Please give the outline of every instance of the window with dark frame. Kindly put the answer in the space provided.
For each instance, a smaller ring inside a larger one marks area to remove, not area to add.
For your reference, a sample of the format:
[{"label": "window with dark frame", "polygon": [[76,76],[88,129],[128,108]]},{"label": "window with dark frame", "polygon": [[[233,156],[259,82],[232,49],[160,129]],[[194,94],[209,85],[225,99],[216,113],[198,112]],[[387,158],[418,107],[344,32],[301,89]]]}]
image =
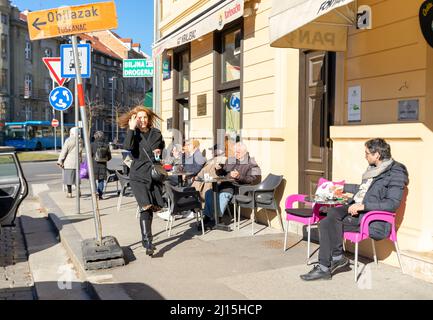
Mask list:
[{"label": "window with dark frame", "polygon": [[225,139],[239,140],[242,127],[242,98],[241,89],[242,67],[242,49],[243,29],[241,23],[238,23],[216,34],[215,39],[215,49],[214,70],[216,78],[215,83],[215,96],[214,123],[215,129],[214,134],[216,139],[217,130],[221,129],[225,130]]},{"label": "window with dark frame", "polygon": [[190,51],[189,46],[179,49],[174,55],[174,70],[175,76],[174,80],[173,101],[174,104],[173,109],[173,128],[182,132],[184,141],[190,138],[191,119],[190,104]]},{"label": "window with dark frame", "polygon": [[0,89],[1,91],[5,91],[7,88],[7,79],[8,71],[7,69],[3,69],[1,70],[0,83]]},{"label": "window with dark frame", "polygon": [[2,58],[7,58],[7,48],[8,50],[7,43],[7,39],[8,39],[6,34],[1,34],[1,50]]}]

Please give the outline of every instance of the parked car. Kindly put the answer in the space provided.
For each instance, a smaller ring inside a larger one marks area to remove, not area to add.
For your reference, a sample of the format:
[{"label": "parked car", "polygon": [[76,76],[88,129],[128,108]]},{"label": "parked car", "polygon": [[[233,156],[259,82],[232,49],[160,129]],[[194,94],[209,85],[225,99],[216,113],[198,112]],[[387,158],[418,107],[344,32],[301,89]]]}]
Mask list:
[{"label": "parked car", "polygon": [[23,171],[16,153],[13,148],[7,147],[0,147],[0,227],[14,226],[14,223],[19,206],[28,194],[28,185],[23,173]]}]

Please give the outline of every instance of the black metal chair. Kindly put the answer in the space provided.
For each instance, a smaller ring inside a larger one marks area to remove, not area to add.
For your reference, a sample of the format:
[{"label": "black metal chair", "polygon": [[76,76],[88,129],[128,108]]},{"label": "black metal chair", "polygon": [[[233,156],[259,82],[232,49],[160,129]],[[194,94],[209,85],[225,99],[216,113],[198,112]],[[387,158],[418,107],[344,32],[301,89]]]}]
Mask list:
[{"label": "black metal chair", "polygon": [[283,176],[279,175],[269,174],[261,183],[256,185],[240,186],[239,189],[239,193],[233,197],[235,209],[235,223],[236,225],[236,214],[238,218],[237,223],[238,223],[237,230],[240,230],[240,208],[249,208],[254,210],[251,215],[252,225],[252,235],[254,235],[254,226],[256,213],[258,208],[263,208],[266,212],[268,221],[268,225],[270,225],[269,217],[267,210],[276,210],[279,217],[279,220],[282,230],[284,230],[281,215],[279,211],[280,209],[275,196],[276,190],[283,180]]},{"label": "black metal chair", "polygon": [[107,188],[108,183],[115,182],[116,182],[116,185],[117,195],[120,195],[119,184],[119,179],[116,174],[116,170],[112,170],[107,168],[107,177],[104,184],[104,188],[103,193],[105,193]]},{"label": "black metal chair", "polygon": [[196,188],[181,188],[172,186],[168,181],[164,182],[168,203],[168,207],[170,211],[170,215],[166,227],[166,232],[168,229],[168,236],[170,236],[173,223],[175,219],[175,215],[185,211],[192,210],[195,214],[198,225],[201,221],[202,234],[204,235],[204,226],[202,209],[202,205],[200,200],[200,196],[199,192],[194,189]]},{"label": "black metal chair", "polygon": [[122,174],[117,170],[115,170],[115,173],[119,182],[120,182],[121,188],[120,194],[117,205],[117,212],[121,211],[120,210],[121,205],[123,197],[128,189],[130,189],[130,185],[129,180],[130,182],[129,176],[124,175]]}]

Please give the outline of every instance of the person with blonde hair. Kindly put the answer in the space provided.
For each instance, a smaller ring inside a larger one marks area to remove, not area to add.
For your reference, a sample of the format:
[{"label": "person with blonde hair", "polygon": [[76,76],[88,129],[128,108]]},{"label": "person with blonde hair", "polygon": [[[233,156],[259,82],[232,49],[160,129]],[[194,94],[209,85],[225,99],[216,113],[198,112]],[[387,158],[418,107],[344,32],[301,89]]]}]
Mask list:
[{"label": "person with blonde hair", "polygon": [[140,208],[140,224],[142,239],[142,244],[145,249],[147,255],[152,256],[154,252],[155,248],[152,242],[153,238],[151,227],[153,216],[153,212],[158,211],[164,204],[162,196],[162,184],[152,180],[151,172],[152,168],[152,164],[160,162],[160,158],[165,145],[162,135],[160,130],[154,127],[157,119],[162,120],[151,110],[142,106],[138,106],[129,112],[121,116],[118,121],[121,128],[127,128],[127,131],[124,143],[124,149],[131,151],[132,161],[129,174],[131,187],[136,200]]}]

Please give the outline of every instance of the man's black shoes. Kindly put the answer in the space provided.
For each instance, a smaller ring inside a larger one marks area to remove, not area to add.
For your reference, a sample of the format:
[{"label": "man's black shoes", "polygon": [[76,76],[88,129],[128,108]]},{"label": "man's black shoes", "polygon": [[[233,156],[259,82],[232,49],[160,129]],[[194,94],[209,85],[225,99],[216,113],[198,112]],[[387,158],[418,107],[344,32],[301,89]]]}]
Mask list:
[{"label": "man's black shoes", "polygon": [[330,270],[331,273],[333,273],[337,270],[344,267],[348,266],[350,262],[348,258],[343,255],[341,259],[334,261],[334,259],[331,263]]},{"label": "man's black shoes", "polygon": [[308,273],[300,276],[302,280],[306,281],[321,280],[329,280],[332,278],[330,270],[324,271],[321,269],[319,265],[315,265],[312,270]]}]

